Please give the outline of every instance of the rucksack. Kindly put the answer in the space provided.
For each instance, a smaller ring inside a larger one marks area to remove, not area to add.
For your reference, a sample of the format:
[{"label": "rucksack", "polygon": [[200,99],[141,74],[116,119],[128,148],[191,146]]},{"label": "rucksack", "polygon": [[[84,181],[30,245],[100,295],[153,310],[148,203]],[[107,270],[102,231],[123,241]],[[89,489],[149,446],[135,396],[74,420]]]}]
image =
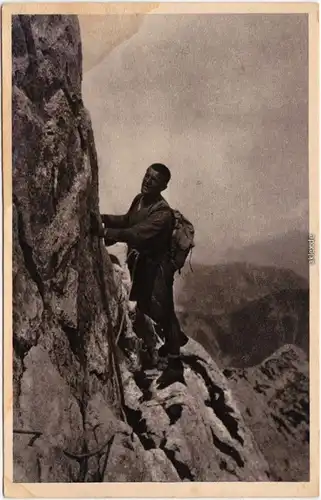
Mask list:
[{"label": "rucksack", "polygon": [[174,266],[176,270],[180,272],[185,263],[187,257],[192,250],[195,245],[194,240],[195,231],[192,223],[179,211],[175,209],[172,209],[173,219],[174,229],[173,227],[171,246],[171,259]]}]

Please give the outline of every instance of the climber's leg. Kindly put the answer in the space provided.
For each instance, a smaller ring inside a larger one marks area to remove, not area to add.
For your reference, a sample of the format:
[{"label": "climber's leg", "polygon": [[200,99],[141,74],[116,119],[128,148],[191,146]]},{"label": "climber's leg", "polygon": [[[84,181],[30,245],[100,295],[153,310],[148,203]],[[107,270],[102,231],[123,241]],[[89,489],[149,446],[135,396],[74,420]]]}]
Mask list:
[{"label": "climber's leg", "polygon": [[165,342],[163,346],[159,350],[159,356],[178,355],[181,347],[187,343],[188,338],[182,331],[177,317],[173,308],[168,320],[166,320],[163,326],[163,330],[165,338]]},{"label": "climber's leg", "polygon": [[182,345],[185,345],[188,339],[182,331],[174,309],[173,286],[174,277],[172,268],[169,266],[164,266],[163,271],[158,277],[156,284],[153,304],[157,305],[158,318],[157,319],[163,333],[165,344],[159,350],[159,356],[166,356],[169,354],[178,355]]},{"label": "climber's leg", "polygon": [[157,339],[152,321],[150,319],[139,307],[139,303],[137,304],[136,315],[135,320],[133,326],[134,331],[139,338],[143,340],[148,360],[148,362],[155,364],[158,358],[157,349],[156,350]]}]

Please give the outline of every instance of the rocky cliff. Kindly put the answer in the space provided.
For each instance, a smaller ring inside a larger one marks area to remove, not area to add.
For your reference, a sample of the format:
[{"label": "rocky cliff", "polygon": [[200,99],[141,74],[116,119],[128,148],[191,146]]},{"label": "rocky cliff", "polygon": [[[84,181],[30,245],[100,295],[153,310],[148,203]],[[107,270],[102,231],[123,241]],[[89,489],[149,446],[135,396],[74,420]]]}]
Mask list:
[{"label": "rocky cliff", "polygon": [[[191,339],[183,349],[181,359],[163,370],[147,370],[140,366],[139,341],[132,331],[121,282],[104,246],[90,231],[90,214],[99,212],[97,159],[89,115],[83,105],[81,94],[82,62],[78,19],[73,16],[15,16],[12,27],[13,55],[13,332],[14,480],[20,482],[127,481],[263,481],[282,478],[282,470],[274,474],[275,460],[271,469],[265,452],[257,443],[250,428],[252,424],[240,411],[227,379],[200,345]],[[123,313],[125,318],[119,349],[114,342],[122,323]],[[133,366],[133,354],[137,361]]]},{"label": "rocky cliff", "polygon": [[[33,448],[27,445],[30,436],[18,432],[14,434],[15,469],[17,480],[42,480],[45,469],[38,455],[58,453],[57,463],[59,467],[46,472],[48,479],[70,480],[69,464],[61,449],[71,443],[74,452],[80,452],[87,443],[84,435],[88,411],[95,395],[100,394],[102,408],[109,408],[119,400],[115,388],[115,365],[111,339],[118,314],[111,263],[99,240],[90,236],[90,211],[98,211],[98,184],[96,155],[89,117],[81,101],[81,48],[78,22],[75,17],[55,16],[15,16],[12,24],[13,56],[13,324],[14,381],[14,430],[37,431],[42,437],[34,443],[40,450],[29,457]],[[24,473],[19,463],[29,464]],[[43,459],[46,464],[54,460],[47,457]],[[73,469],[77,464],[70,462]]]}]

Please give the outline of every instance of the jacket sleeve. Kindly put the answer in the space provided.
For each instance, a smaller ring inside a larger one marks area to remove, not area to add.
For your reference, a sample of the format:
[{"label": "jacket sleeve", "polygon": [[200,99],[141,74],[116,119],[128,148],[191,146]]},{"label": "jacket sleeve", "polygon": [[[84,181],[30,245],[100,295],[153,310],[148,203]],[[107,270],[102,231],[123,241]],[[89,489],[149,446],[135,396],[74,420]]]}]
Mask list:
[{"label": "jacket sleeve", "polygon": [[129,215],[133,207],[138,200],[140,196],[141,195],[137,195],[134,199],[127,213],[123,215],[119,215],[101,214],[101,218],[106,228],[113,228],[117,229],[126,228],[129,226]]},{"label": "jacket sleeve", "polygon": [[152,213],[143,221],[129,228],[123,229],[107,229],[107,236],[116,241],[124,242],[134,247],[139,247],[143,245],[165,229],[165,227],[169,229],[172,223],[172,218],[171,211],[165,208],[161,208]]},{"label": "jacket sleeve", "polygon": [[117,215],[103,214],[102,213],[101,218],[106,228],[115,228],[115,229],[128,227],[128,213],[123,215]]}]

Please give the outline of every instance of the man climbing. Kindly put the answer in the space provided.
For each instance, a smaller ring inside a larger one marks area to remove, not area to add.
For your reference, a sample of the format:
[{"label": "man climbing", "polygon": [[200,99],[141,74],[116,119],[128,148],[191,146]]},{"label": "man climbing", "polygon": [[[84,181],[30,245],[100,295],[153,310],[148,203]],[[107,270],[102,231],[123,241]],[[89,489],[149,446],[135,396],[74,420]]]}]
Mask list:
[{"label": "man climbing", "polygon": [[177,356],[181,347],[189,340],[181,330],[174,308],[173,291],[174,274],[176,269],[171,260],[171,241],[174,223],[172,210],[160,193],[166,189],[171,177],[169,169],[163,164],[155,163],[148,168],[143,179],[140,192],[134,199],[126,215],[101,215],[105,227],[99,235],[104,237],[106,245],[111,245],[117,242],[125,242],[128,246],[128,265],[133,283],[130,296],[130,300],[138,302],[134,328],[139,332],[146,330],[146,325],[145,315],[152,319],[156,324],[162,337],[165,341],[158,353],[160,357]]}]

